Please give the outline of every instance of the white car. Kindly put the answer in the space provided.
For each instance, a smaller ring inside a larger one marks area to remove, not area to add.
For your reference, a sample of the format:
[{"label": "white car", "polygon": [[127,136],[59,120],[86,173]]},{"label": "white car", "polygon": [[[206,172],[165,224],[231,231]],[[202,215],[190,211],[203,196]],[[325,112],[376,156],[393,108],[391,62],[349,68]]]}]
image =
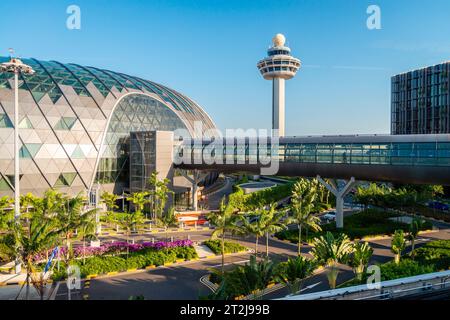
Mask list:
[{"label": "white car", "polygon": [[336,212],[332,211],[333,212],[329,212],[325,214],[321,217],[323,220],[330,221],[335,221],[336,219]]}]

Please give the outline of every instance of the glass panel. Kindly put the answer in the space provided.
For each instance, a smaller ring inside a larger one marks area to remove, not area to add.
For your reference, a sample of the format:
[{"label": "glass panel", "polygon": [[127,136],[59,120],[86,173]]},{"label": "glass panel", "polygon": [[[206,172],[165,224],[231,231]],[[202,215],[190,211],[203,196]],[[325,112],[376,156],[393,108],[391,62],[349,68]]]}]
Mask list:
[{"label": "glass panel", "polygon": [[13,128],[13,125],[11,121],[7,115],[5,114],[0,114],[0,128]]}]

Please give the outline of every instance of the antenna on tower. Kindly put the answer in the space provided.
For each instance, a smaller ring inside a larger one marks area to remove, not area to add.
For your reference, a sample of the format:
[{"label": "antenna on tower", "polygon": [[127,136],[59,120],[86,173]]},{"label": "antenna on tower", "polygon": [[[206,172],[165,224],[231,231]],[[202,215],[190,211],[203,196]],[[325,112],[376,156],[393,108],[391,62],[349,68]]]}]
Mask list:
[{"label": "antenna on tower", "polygon": [[14,49],[13,48],[9,48],[8,50],[10,54],[10,59],[12,59],[14,54]]}]

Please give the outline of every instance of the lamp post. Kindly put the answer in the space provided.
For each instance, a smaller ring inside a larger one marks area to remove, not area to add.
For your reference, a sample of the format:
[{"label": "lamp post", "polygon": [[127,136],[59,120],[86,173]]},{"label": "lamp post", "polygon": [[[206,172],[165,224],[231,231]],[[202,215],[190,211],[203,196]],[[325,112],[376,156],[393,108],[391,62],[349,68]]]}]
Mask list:
[{"label": "lamp post", "polygon": [[14,92],[15,96],[14,109],[14,200],[14,216],[16,221],[18,221],[20,217],[20,206],[19,169],[19,104],[18,83],[19,73],[30,75],[34,74],[35,72],[32,67],[25,64],[19,59],[11,57],[10,61],[0,64],[0,72],[6,72],[14,74]]}]

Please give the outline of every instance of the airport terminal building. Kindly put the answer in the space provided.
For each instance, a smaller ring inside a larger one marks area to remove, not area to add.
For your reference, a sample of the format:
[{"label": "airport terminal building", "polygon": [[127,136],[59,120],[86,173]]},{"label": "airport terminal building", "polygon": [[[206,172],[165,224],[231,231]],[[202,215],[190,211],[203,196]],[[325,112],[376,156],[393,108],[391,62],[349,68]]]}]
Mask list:
[{"label": "airport terminal building", "polygon": [[[201,121],[204,130],[214,129],[215,125],[206,112],[197,104],[185,95],[157,83],[120,73],[72,64],[64,64],[54,61],[39,61],[35,59],[23,59],[23,62],[34,69],[35,75],[19,75],[19,99],[20,103],[19,122],[21,147],[20,152],[20,189],[21,195],[30,192],[39,196],[48,189],[53,188],[72,194],[88,190],[96,186],[102,190],[112,191],[119,194],[130,191],[130,181],[134,178],[129,169],[133,167],[130,155],[130,137],[137,139],[134,145],[139,144],[140,132],[171,131],[184,128],[195,138],[194,121]],[[14,194],[14,74],[0,73],[0,196]],[[150,174],[139,169],[134,172],[139,175],[138,180],[146,177]],[[10,58],[0,57],[0,63],[6,62]],[[164,178],[168,172],[162,172]],[[153,169],[159,169],[154,164]]]}]

